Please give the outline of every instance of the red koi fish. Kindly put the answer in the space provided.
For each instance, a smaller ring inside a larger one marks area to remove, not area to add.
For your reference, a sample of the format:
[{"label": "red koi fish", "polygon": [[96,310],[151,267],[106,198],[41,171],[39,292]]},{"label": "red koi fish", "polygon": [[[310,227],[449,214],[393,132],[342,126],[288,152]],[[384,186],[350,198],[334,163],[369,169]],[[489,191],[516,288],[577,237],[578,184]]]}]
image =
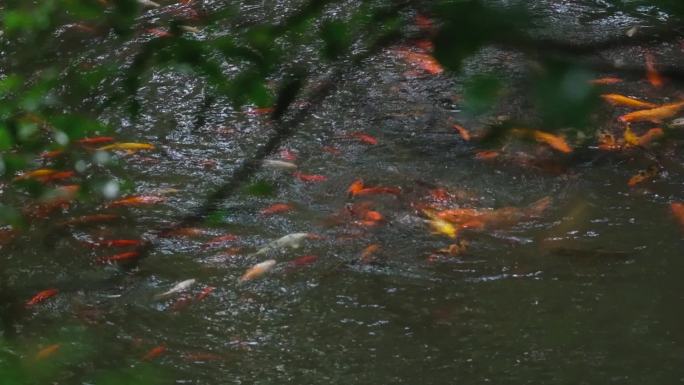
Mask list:
[{"label": "red koi fish", "polygon": [[491,160],[498,157],[501,153],[499,151],[487,150],[482,150],[484,151],[479,151],[474,155],[475,159],[482,160]]},{"label": "red koi fish", "polygon": [[318,256],[314,255],[306,255],[295,259],[288,262],[289,267],[300,267],[310,265],[314,263],[318,260]]},{"label": "red koi fish", "polygon": [[84,145],[98,145],[106,143],[114,142],[116,138],[112,137],[103,136],[99,136],[97,137],[89,137],[78,140],[78,143]]},{"label": "red koi fish", "polygon": [[127,252],[121,253],[106,257],[99,258],[100,263],[106,263],[125,262],[129,262],[136,259],[140,256],[140,253],[136,251]]},{"label": "red koi fish", "polygon": [[42,302],[52,297],[56,296],[59,292],[57,289],[52,288],[50,289],[44,290],[38,293],[29,300],[25,305],[26,307],[30,307]]},{"label": "red koi fish", "polygon": [[355,132],[348,135],[351,137],[356,139],[365,144],[372,145],[376,145],[379,143],[378,142],[376,138],[370,135],[360,132]]},{"label": "red koi fish", "polygon": [[56,353],[61,348],[61,344],[54,344],[47,346],[40,350],[35,356],[35,360],[42,360],[48,358]]},{"label": "red koi fish", "polygon": [[654,178],[658,175],[660,171],[657,166],[653,166],[645,170],[641,170],[636,174],[629,179],[627,183],[629,187],[633,187],[641,183],[645,182]]},{"label": "red koi fish", "polygon": [[141,359],[141,361],[151,361],[157,358],[163,354],[167,351],[167,349],[164,345],[160,345],[156,347],[147,352]]},{"label": "red koi fish", "polygon": [[351,196],[353,196],[363,189],[364,187],[363,181],[360,179],[358,179],[353,182],[352,183],[347,190],[347,193]]},{"label": "red koi fish", "polygon": [[444,69],[434,57],[428,54],[424,53],[420,53],[414,52],[405,48],[397,50],[398,55],[404,59],[408,63],[432,75],[437,75],[443,73]]},{"label": "red koi fish", "polygon": [[163,29],[157,28],[149,28],[144,31],[144,32],[159,38],[167,38],[172,36],[172,34],[168,31]]},{"label": "red koi fish", "polygon": [[50,159],[55,158],[63,154],[64,152],[64,150],[55,150],[51,151],[47,151],[40,154],[40,157],[44,159]]},{"label": "red koi fish", "polygon": [[347,190],[348,194],[352,196],[363,196],[383,194],[397,195],[401,194],[401,190],[399,188],[393,187],[378,186],[374,187],[365,187],[362,180],[359,179],[354,181]]},{"label": "red koi fish", "polygon": [[114,201],[109,204],[109,207],[136,206],[150,205],[166,201],[166,197],[154,196],[133,196],[124,198]]},{"label": "red koi fish", "polygon": [[205,288],[196,296],[195,301],[199,302],[209,296],[216,288],[211,286],[209,286]]},{"label": "red koi fish", "polygon": [[311,183],[315,183],[327,181],[327,177],[323,175],[311,174],[304,174],[300,172],[296,172],[292,174],[298,179],[303,182]]},{"label": "red koi fish", "polygon": [[341,155],[341,150],[333,146],[323,146],[322,149],[323,151],[332,155],[337,156]]},{"label": "red koi fish", "polygon": [[273,107],[264,107],[260,108],[248,108],[246,112],[249,115],[255,116],[272,114],[271,113],[275,110]]},{"label": "red koi fish", "polygon": [[263,215],[270,215],[283,213],[288,212],[293,210],[294,208],[292,205],[284,203],[277,203],[260,210],[260,214]]},{"label": "red koi fish", "polygon": [[138,240],[126,239],[116,239],[114,240],[107,240],[94,243],[93,245],[97,247],[111,247],[115,248],[124,247],[137,247],[142,245],[142,241]]}]

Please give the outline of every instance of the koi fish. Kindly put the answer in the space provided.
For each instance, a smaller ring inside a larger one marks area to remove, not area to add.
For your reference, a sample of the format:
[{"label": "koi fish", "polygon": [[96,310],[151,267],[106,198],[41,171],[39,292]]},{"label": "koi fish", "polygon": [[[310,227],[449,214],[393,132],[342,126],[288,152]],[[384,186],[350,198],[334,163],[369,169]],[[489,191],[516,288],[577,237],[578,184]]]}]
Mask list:
[{"label": "koi fish", "polygon": [[151,0],[136,0],[138,3],[144,7],[153,8],[159,8],[160,6],[161,5]]},{"label": "koi fish", "polygon": [[629,179],[628,183],[627,183],[629,187],[633,187],[648,180],[652,179],[659,174],[659,168],[655,166],[651,166],[646,170],[641,170],[636,174]]},{"label": "koi fish", "polygon": [[167,351],[167,349],[163,344],[152,349],[145,354],[141,359],[141,361],[151,361],[157,358]]},{"label": "koi fish", "polygon": [[260,249],[255,253],[253,255],[257,256],[265,254],[269,252],[277,250],[283,248],[291,248],[296,249],[300,247],[304,239],[311,238],[310,233],[294,233],[286,235],[276,240],[271,242],[264,247]]},{"label": "koi fish", "polygon": [[371,244],[362,250],[360,259],[362,263],[366,264],[372,262],[375,258],[376,254],[380,251],[381,247],[377,244]]},{"label": "koi fish", "polygon": [[647,52],[645,55],[645,63],[647,75],[648,82],[654,87],[659,88],[663,86],[664,82],[662,78],[658,72],[656,68],[655,58],[652,54]]},{"label": "koi fish", "polygon": [[45,347],[39,351],[38,352],[35,356],[35,360],[42,360],[47,358],[55,354],[61,348],[61,344],[53,344]]},{"label": "koi fish", "polygon": [[39,169],[22,174],[14,178],[13,181],[18,181],[23,180],[44,178],[48,176],[53,175],[59,171],[53,169],[43,168],[44,169]]},{"label": "koi fish", "polygon": [[196,296],[195,301],[199,302],[209,296],[216,288],[211,286],[209,286],[205,288]]},{"label": "koi fish", "polygon": [[395,187],[391,187],[378,186],[372,187],[364,188],[356,192],[353,196],[363,196],[372,195],[387,194],[396,196],[401,194],[401,189]]},{"label": "koi fish", "polygon": [[99,258],[99,263],[129,262],[136,259],[140,256],[140,253],[136,251],[127,252],[116,254],[111,256]]},{"label": "koi fish", "polygon": [[511,225],[526,219],[539,216],[551,205],[551,197],[545,197],[533,203],[526,208],[506,207],[494,210],[492,209],[476,209],[468,208],[450,209],[439,211],[435,216],[457,226],[460,228],[481,229],[496,226],[501,227]]},{"label": "koi fish", "polygon": [[537,130],[533,130],[532,133],[533,136],[536,141],[547,144],[552,148],[560,152],[567,153],[572,152],[572,148],[568,144],[563,137],[551,134],[543,131]]},{"label": "koi fish", "polygon": [[293,210],[294,208],[291,204],[281,203],[277,203],[260,210],[260,214],[263,215],[270,215],[283,213],[288,212]]},{"label": "koi fish", "polygon": [[99,136],[97,137],[89,137],[78,140],[78,143],[84,145],[93,145],[107,143],[112,142],[116,139],[113,137],[103,136]]},{"label": "koi fish", "polygon": [[196,279],[190,279],[179,282],[167,291],[163,293],[155,295],[154,298],[157,300],[161,299],[166,298],[174,294],[184,291],[188,289],[196,283]]},{"label": "koi fish", "polygon": [[471,139],[471,135],[469,131],[462,126],[457,124],[453,124],[452,126],[461,137],[464,141],[470,141]]},{"label": "koi fish", "polygon": [[134,206],[150,205],[166,201],[166,197],[156,196],[130,196],[132,197],[123,198],[112,202],[107,206],[111,207]]},{"label": "koi fish", "polygon": [[488,150],[482,150],[484,151],[479,151],[475,153],[475,159],[482,160],[490,160],[496,158],[500,155],[500,151]]},{"label": "koi fish", "polygon": [[620,145],[612,134],[603,132],[598,135],[598,148],[602,150],[609,151],[613,151],[622,149],[622,145]]},{"label": "koi fish", "polygon": [[247,110],[247,114],[256,116],[259,115],[267,115],[272,113],[275,109],[272,107],[264,107],[260,108],[250,108]]},{"label": "koi fish", "polygon": [[275,260],[271,259],[257,264],[248,269],[238,280],[238,283],[241,283],[258,278],[271,270],[276,264]]},{"label": "koi fish", "polygon": [[55,150],[51,151],[47,151],[40,154],[40,157],[44,159],[50,159],[55,158],[63,154],[64,152],[64,150]]},{"label": "koi fish", "polygon": [[97,148],[98,151],[125,151],[131,153],[137,151],[150,150],[154,150],[155,146],[151,144],[147,143],[132,143],[115,143]]},{"label": "koi fish", "polygon": [[672,212],[675,217],[681,226],[684,228],[684,203],[678,202],[672,202],[670,206]]},{"label": "koi fish", "polygon": [[145,33],[152,35],[159,38],[167,38],[173,36],[169,31],[159,28],[149,28],[144,30]]},{"label": "koi fish", "polygon": [[262,162],[263,167],[266,168],[282,170],[292,170],[297,169],[297,165],[293,163],[279,160],[269,160],[267,159]]},{"label": "koi fish", "polygon": [[362,180],[361,179],[357,179],[348,187],[347,192],[350,196],[353,196],[364,188],[364,185]]},{"label": "koi fish", "polygon": [[356,139],[365,144],[372,145],[377,145],[378,143],[377,139],[370,135],[360,132],[355,132],[348,135],[351,137]]},{"label": "koi fish", "polygon": [[280,157],[285,161],[291,162],[296,161],[298,157],[296,153],[288,149],[282,149],[280,152]]},{"label": "koi fish", "polygon": [[295,259],[288,262],[288,264],[292,267],[299,267],[313,264],[314,263],[318,260],[318,256],[314,255],[308,255],[300,257],[299,257]]},{"label": "koi fish", "polygon": [[68,226],[77,225],[81,225],[91,223],[95,223],[108,222],[116,220],[120,218],[120,216],[112,214],[95,214],[93,215],[89,215],[73,218],[66,221],[60,222],[60,225]]},{"label": "koi fish", "polygon": [[632,132],[630,127],[628,126],[625,131],[624,136],[625,142],[630,145],[639,146],[644,146],[657,139],[664,136],[664,131],[659,127],[649,129],[644,135],[638,136]]},{"label": "koi fish", "polygon": [[595,85],[610,85],[620,83],[624,80],[621,79],[616,77],[603,77],[605,78],[601,78],[590,80],[589,83]]},{"label": "koi fish", "polygon": [[684,108],[684,101],[681,102],[668,104],[656,108],[637,111],[620,116],[618,120],[622,122],[630,122],[649,121],[654,123],[658,123],[673,116]]},{"label": "koi fish", "polygon": [[453,257],[462,254],[467,250],[469,243],[465,240],[461,240],[458,242],[450,245],[446,248],[445,248],[438,250],[438,251],[446,254]]},{"label": "koi fish", "polygon": [[430,218],[427,222],[432,229],[436,233],[445,235],[450,238],[456,238],[458,230],[450,223],[440,218],[428,210],[423,210],[423,213]]},{"label": "koi fish", "polygon": [[142,241],[138,240],[128,239],[116,239],[114,240],[107,240],[93,243],[92,245],[98,247],[112,247],[116,248],[123,247],[136,247],[142,245]]},{"label": "koi fish", "polygon": [[211,239],[203,246],[203,250],[204,249],[211,247],[215,247],[220,245],[224,245],[225,243],[232,242],[238,240],[238,236],[231,234],[227,234],[225,235],[219,236]]},{"label": "koi fish", "polygon": [[185,32],[192,33],[200,33],[201,31],[200,29],[194,26],[186,25],[180,25],[180,27],[179,28]]},{"label": "koi fish", "polygon": [[323,175],[311,174],[304,174],[300,172],[295,172],[293,175],[298,179],[301,181],[311,183],[322,182],[327,181],[327,177]]},{"label": "koi fish", "polygon": [[618,94],[604,94],[600,96],[604,99],[604,100],[612,105],[617,106],[622,106],[634,108],[654,108],[658,106],[654,103],[646,102],[633,98],[625,96]]},{"label": "koi fish", "polygon": [[337,156],[341,155],[341,150],[333,146],[323,146],[322,149],[323,151],[332,155]]},{"label": "koi fish", "polygon": [[53,289],[48,289],[41,291],[34,296],[27,302],[26,301],[25,307],[29,307],[33,306],[50,298],[55,296],[60,292],[56,289],[52,288]]},{"label": "koi fish", "polygon": [[441,74],[445,70],[434,57],[430,55],[425,53],[421,53],[413,52],[407,49],[401,49],[396,51],[405,61],[412,65],[421,69],[430,74],[435,75]]}]

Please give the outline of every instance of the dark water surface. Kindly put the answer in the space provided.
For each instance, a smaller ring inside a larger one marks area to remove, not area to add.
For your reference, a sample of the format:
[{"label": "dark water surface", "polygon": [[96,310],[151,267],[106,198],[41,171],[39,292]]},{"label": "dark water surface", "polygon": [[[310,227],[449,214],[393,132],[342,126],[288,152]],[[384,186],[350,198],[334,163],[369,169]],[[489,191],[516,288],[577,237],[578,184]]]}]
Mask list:
[{"label": "dark water surface", "polygon": [[[682,232],[669,211],[669,202],[683,200],[684,157],[672,147],[666,171],[653,181],[630,189],[626,181],[648,162],[640,155],[556,155],[522,143],[520,149],[559,163],[559,169],[547,170],[511,160],[486,162],[473,158],[476,148],[460,139],[451,128],[450,118],[475,131],[500,115],[527,113],[515,84],[527,70],[520,55],[488,48],[465,65],[465,76],[482,70],[498,72],[512,81],[505,97],[491,117],[473,118],[461,113],[463,77],[415,75],[389,48],[344,77],[337,91],[321,104],[282,147],[296,153],[299,172],[325,175],[328,181],[307,184],[294,178],[291,171],[263,169],[245,185],[270,186],[271,195],[254,195],[246,187],[226,201],[203,225],[166,238],[152,238],[155,231],[192,212],[271,133],[267,118],[247,114],[217,100],[201,128],[194,125],[203,97],[202,83],[172,70],[156,72],[140,92],[143,116],[135,123],[111,111],[103,115],[121,137],[156,144],[156,151],[116,158],[118,167],[93,167],[87,171],[119,181],[132,180],[134,194],[165,196],[166,202],[146,207],[109,209],[83,202],[46,223],[39,223],[2,250],[2,289],[17,305],[12,310],[0,356],[8,375],[0,383],[73,384],[314,384],[439,384],[466,383],[557,384],[670,384],[684,381],[683,279]],[[456,195],[446,206],[482,208],[524,207],[547,196],[553,201],[544,214],[502,228],[458,234],[469,243],[466,251],[453,257],[437,251],[455,242],[442,235],[432,234],[418,208],[438,186]],[[535,9],[556,22],[548,35],[591,39],[629,27],[637,19],[608,12],[596,21],[584,19],[602,2],[536,1]],[[98,263],[97,259],[126,250],[84,247],[84,240],[151,237],[156,247],[133,271]],[[304,241],[300,249],[283,249],[264,257],[251,254],[272,240],[297,231],[321,235]],[[349,204],[367,201],[386,218],[379,226],[361,226],[344,212]],[[350,199],[344,191],[358,177],[369,185],[398,186],[403,193]],[[67,228],[58,221],[97,211],[120,214],[120,221]],[[237,285],[238,278],[253,264],[272,257],[278,262],[274,270],[260,279]],[[288,4],[243,3],[245,15],[278,15]],[[60,294],[30,309],[21,308],[38,290],[59,287]],[[611,91],[642,96],[648,85],[642,79],[613,87]],[[198,282],[184,294],[154,299],[177,283],[192,278]],[[294,205],[293,212],[263,216],[258,211],[279,201]],[[216,288],[208,297],[184,307],[178,299],[210,287]],[[44,360],[35,360],[36,351],[56,343],[60,351]],[[313,264],[293,268],[287,262],[305,255],[319,256]],[[378,139],[377,145],[364,144],[348,134],[362,131]],[[362,260],[362,250],[373,243],[381,246],[376,258]],[[230,233],[238,239],[219,245],[207,245],[210,239]],[[158,345],[167,350],[147,363],[140,359]],[[638,63],[628,50],[604,55]],[[672,95],[677,89],[671,84],[647,96]]]}]

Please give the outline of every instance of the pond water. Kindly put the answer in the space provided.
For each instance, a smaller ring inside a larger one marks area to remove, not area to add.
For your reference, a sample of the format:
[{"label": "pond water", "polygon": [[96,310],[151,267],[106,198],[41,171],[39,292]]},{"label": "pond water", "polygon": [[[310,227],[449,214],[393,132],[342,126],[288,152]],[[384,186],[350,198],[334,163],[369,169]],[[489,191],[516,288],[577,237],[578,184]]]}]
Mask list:
[{"label": "pond water", "polygon": [[[468,61],[464,76],[417,74],[389,48],[344,75],[336,91],[322,102],[270,159],[292,161],[301,174],[326,176],[322,181],[301,181],[293,171],[264,167],[202,222],[159,237],[154,234],[196,209],[273,132],[267,118],[214,103],[201,126],[194,124],[204,96],[202,84],[178,72],[159,71],[141,91],[142,117],[134,122],[108,111],[101,117],[116,127],[117,137],[156,144],[154,151],[114,155],[115,167],[91,167],[86,173],[133,183],[131,194],[163,196],[164,202],[138,207],[109,207],[104,203],[82,202],[37,224],[2,249],[3,343],[0,347],[1,384],[146,384],[417,383],[670,384],[684,381],[683,279],[682,230],[670,212],[670,202],[683,200],[684,158],[676,143],[652,149],[668,158],[656,179],[630,188],[626,180],[651,164],[648,155],[638,151],[610,155],[591,149],[564,156],[534,144],[516,143],[533,160],[512,149],[506,157],[484,161],[473,155],[480,149],[458,136],[451,126],[456,121],[475,132],[497,116],[526,113],[516,81],[526,72],[524,59],[517,53],[488,49]],[[468,117],[461,110],[464,77],[484,69],[509,77],[512,85],[494,113],[484,118]],[[456,240],[432,232],[421,209],[429,206],[503,213],[484,229],[463,229]],[[101,259],[131,249],[87,246],[101,239],[150,239],[153,245],[148,256],[131,268],[100,263]],[[535,4],[538,11],[562,25],[574,25],[602,2],[552,2]],[[608,13],[584,29],[565,33],[584,38],[620,30],[636,19]],[[612,86],[610,91],[653,98],[676,94],[676,83],[651,92],[643,79]],[[260,255],[253,254],[274,239],[300,232],[312,233],[299,248],[283,248]],[[390,186],[395,193],[350,197],[346,189],[359,178],[368,186]],[[268,258],[278,261],[273,270],[258,279],[237,283],[249,267]],[[95,213],[115,214],[119,219],[100,223],[68,224],[65,220]],[[23,305],[39,291],[57,287],[59,294],[28,308]],[[267,6],[256,2],[244,8],[262,15],[277,14],[286,4]],[[189,289],[159,299],[159,294],[190,278],[196,281]],[[289,211],[268,215],[260,211],[278,202],[290,205]],[[368,207],[385,218],[373,223],[363,223]],[[629,50],[604,55],[638,63]],[[551,203],[536,215],[525,215],[544,198]],[[35,359],[39,350],[58,345],[47,359]],[[459,252],[439,251],[453,244],[464,246]],[[604,119],[609,124],[617,110],[606,109]],[[376,145],[356,134],[361,132],[376,138]],[[376,253],[363,253],[369,245],[379,245]]]}]

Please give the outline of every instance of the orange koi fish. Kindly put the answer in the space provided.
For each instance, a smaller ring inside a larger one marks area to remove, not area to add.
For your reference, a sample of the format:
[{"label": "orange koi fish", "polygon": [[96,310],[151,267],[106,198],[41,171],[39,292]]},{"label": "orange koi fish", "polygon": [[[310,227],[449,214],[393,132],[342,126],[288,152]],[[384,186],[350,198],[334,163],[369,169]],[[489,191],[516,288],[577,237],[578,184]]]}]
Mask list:
[{"label": "orange koi fish", "polygon": [[144,32],[159,38],[167,38],[173,36],[169,31],[159,28],[149,28],[144,30]]},{"label": "orange koi fish", "polygon": [[199,302],[209,296],[216,288],[211,286],[209,286],[205,288],[196,296],[195,301]]},{"label": "orange koi fish", "polygon": [[633,187],[648,180],[652,179],[659,174],[659,170],[657,166],[653,166],[645,170],[641,170],[636,174],[629,179],[628,183],[627,183],[629,187]]},{"label": "orange koi fish", "polygon": [[25,305],[26,307],[30,307],[42,302],[52,297],[56,296],[59,292],[57,289],[51,288],[53,289],[47,289],[40,292],[33,296]]},{"label": "orange koi fish", "polygon": [[271,259],[257,264],[250,268],[239,278],[238,282],[241,283],[255,279],[260,277],[270,271],[276,265],[276,261]]},{"label": "orange koi fish", "polygon": [[376,145],[379,143],[378,142],[376,138],[370,135],[360,132],[355,132],[348,135],[351,137],[356,139],[365,144],[372,145]]},{"label": "orange koi fish", "polygon": [[638,99],[625,96],[618,94],[604,94],[600,96],[604,99],[604,100],[612,105],[617,106],[622,106],[634,108],[654,108],[658,106],[656,104],[639,100]]},{"label": "orange koi fish", "polygon": [[678,202],[672,202],[670,206],[672,212],[675,217],[683,229],[684,227],[684,203]]},{"label": "orange koi fish", "polygon": [[362,263],[366,264],[371,262],[375,259],[376,255],[380,250],[381,249],[380,245],[376,244],[371,244],[362,250],[360,259]]},{"label": "orange koi fish", "polygon": [[421,14],[417,14],[415,18],[415,25],[421,29],[422,30],[432,30],[434,26],[433,27],[433,23],[431,19]]},{"label": "orange koi fish", "polygon": [[64,152],[64,150],[52,150],[54,151],[49,151],[41,153],[40,156],[41,158],[46,159],[50,159],[55,158],[63,154]]},{"label": "orange koi fish", "polygon": [[293,210],[294,208],[291,204],[281,203],[277,203],[260,210],[260,214],[263,215],[270,215],[283,213],[288,212]]},{"label": "orange koi fish", "polygon": [[128,262],[137,259],[140,255],[140,253],[136,251],[127,252],[116,254],[111,256],[99,258],[99,262],[102,263]]},{"label": "orange koi fish", "polygon": [[378,186],[372,187],[364,188],[356,192],[353,196],[363,196],[372,195],[387,194],[396,196],[401,194],[401,189],[395,187],[391,187]]},{"label": "orange koi fish", "polygon": [[660,128],[652,128],[647,131],[644,135],[638,136],[632,131],[630,126],[628,125],[623,135],[625,143],[630,146],[644,146],[657,139],[664,136],[664,131]]},{"label": "orange koi fish", "polygon": [[469,131],[462,126],[457,124],[453,124],[452,127],[454,128],[464,141],[470,141],[471,139],[471,135]]},{"label": "orange koi fish", "polygon": [[410,64],[421,69],[430,74],[435,75],[441,74],[445,70],[434,57],[428,54],[424,53],[417,53],[405,48],[396,51],[400,57]]},{"label": "orange koi fish", "polygon": [[475,153],[475,159],[482,160],[490,160],[496,158],[500,155],[500,151],[488,150],[482,150],[484,151],[479,151]]},{"label": "orange koi fish", "polygon": [[327,177],[323,175],[311,174],[304,174],[300,172],[296,172],[292,174],[298,179],[303,182],[312,183],[322,182],[327,181]]},{"label": "orange koi fish", "polygon": [[47,346],[40,350],[35,356],[35,360],[42,360],[47,358],[55,354],[60,349],[61,345],[59,344],[53,344],[48,346]]},{"label": "orange koi fish", "polygon": [[89,137],[78,140],[78,144],[79,143],[83,145],[97,145],[107,143],[114,142],[115,138],[113,137],[101,136],[97,136],[99,137]]},{"label": "orange koi fish", "polygon": [[44,169],[39,169],[32,171],[24,173],[14,178],[13,181],[18,181],[23,180],[44,178],[48,176],[53,175],[59,171],[53,169],[43,168]]},{"label": "orange koi fish", "polygon": [[125,151],[129,153],[132,153],[136,151],[150,150],[154,150],[155,146],[151,144],[147,143],[114,143],[109,145],[108,145],[97,148],[98,151]]},{"label": "orange koi fish", "polygon": [[150,361],[155,359],[167,351],[167,349],[164,345],[160,345],[156,347],[147,352],[141,359],[143,361]]},{"label": "orange koi fish", "polygon": [[132,197],[123,198],[112,202],[107,206],[111,207],[134,206],[150,205],[166,201],[166,197],[156,196],[130,196]]},{"label": "orange koi fish", "polygon": [[616,77],[603,77],[605,78],[601,78],[590,80],[589,83],[595,85],[610,85],[620,83],[624,80],[621,79]]},{"label": "orange koi fish", "polygon": [[645,63],[647,75],[647,78],[650,84],[654,87],[659,88],[663,86],[664,82],[661,76],[656,69],[656,65],[655,58],[652,54],[647,52],[645,55]]},{"label": "orange koi fish", "polygon": [[560,152],[567,153],[573,152],[571,148],[563,137],[551,134],[543,131],[537,130],[533,130],[532,133],[533,136],[536,141],[547,144],[552,148]]},{"label": "orange koi fish", "polygon": [[630,122],[649,121],[655,123],[659,123],[677,114],[680,110],[684,109],[684,101],[681,102],[668,104],[651,109],[637,111],[620,116],[618,120],[622,122]]},{"label": "orange koi fish", "polygon": [[482,229],[489,227],[502,227],[512,225],[526,219],[540,216],[550,205],[552,201],[550,197],[545,197],[533,203],[526,208],[508,207],[497,209],[476,209],[468,208],[450,209],[439,211],[435,216],[461,228]]},{"label": "orange koi fish", "polygon": [[267,115],[272,113],[275,109],[272,107],[264,107],[260,108],[248,108],[246,112],[249,115],[257,116],[260,115]]},{"label": "orange koi fish", "polygon": [[363,181],[361,179],[357,179],[348,187],[347,192],[350,196],[353,196],[363,189],[364,187]]}]

